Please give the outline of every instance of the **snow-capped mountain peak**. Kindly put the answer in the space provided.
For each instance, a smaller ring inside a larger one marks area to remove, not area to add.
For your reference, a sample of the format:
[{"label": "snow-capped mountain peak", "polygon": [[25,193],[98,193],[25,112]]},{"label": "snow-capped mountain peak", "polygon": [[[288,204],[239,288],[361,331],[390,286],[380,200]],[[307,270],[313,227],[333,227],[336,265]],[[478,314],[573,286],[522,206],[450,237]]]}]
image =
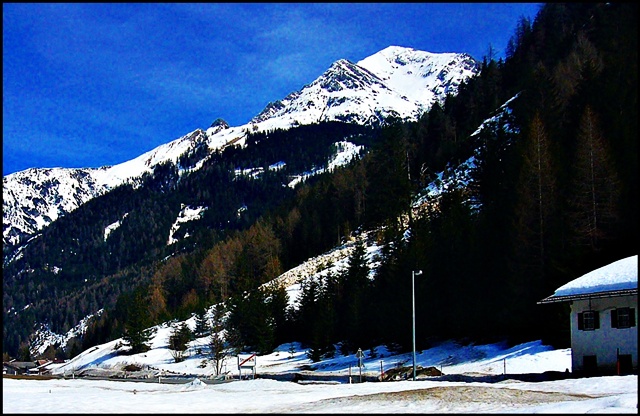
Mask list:
[{"label": "snow-capped mountain peak", "polygon": [[478,72],[478,64],[470,55],[454,53],[433,53],[396,46],[391,46],[358,62],[359,67],[367,69],[378,77],[391,89],[410,99],[423,111],[431,107],[435,102],[444,100],[447,94],[455,94],[461,82]]},{"label": "snow-capped mountain peak", "polygon": [[395,46],[391,46],[356,63],[343,59],[337,60],[321,75],[311,83],[306,85],[299,91],[293,92],[283,99],[269,103],[262,112],[250,121],[254,124],[266,124],[270,127],[287,128],[294,125],[333,120],[354,122],[362,124],[380,122],[389,115],[407,119],[416,119],[423,112],[429,109],[436,101],[443,102],[447,94],[456,94],[460,83],[478,72],[478,64],[470,55],[453,53],[432,53]]},{"label": "snow-capped mountain peak", "polygon": [[[361,124],[379,123],[391,116],[414,121],[436,101],[443,101],[447,94],[456,92],[461,82],[478,72],[478,64],[469,55],[452,53],[432,53],[396,46],[391,46],[356,63],[343,59],[337,60],[322,74],[311,83],[279,100],[269,103],[264,110],[243,126],[231,127],[222,119],[218,119],[206,130],[199,129],[118,165],[83,169],[30,169],[3,177],[3,244],[15,249],[60,216],[73,210],[82,204],[124,183],[137,184],[144,173],[151,173],[157,165],[166,162],[174,163],[182,173],[199,169],[210,152],[232,144],[244,145],[247,132],[280,129],[326,121],[340,121]],[[188,166],[178,166],[181,156],[199,150],[203,156]]]}]

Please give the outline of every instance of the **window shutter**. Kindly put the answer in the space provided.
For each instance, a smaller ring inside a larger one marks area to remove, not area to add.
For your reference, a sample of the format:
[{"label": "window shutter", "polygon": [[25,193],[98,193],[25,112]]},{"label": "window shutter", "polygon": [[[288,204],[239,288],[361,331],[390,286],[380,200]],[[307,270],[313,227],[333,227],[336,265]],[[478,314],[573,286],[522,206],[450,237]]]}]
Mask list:
[{"label": "window shutter", "polygon": [[634,327],[636,326],[635,313],[635,309],[633,308],[629,308],[629,315],[630,327]]},{"label": "window shutter", "polygon": [[594,311],[594,329],[598,329],[600,328],[599,315],[599,311]]},{"label": "window shutter", "polygon": [[611,312],[611,328],[618,328],[618,322],[617,313],[617,309],[612,309]]},{"label": "window shutter", "polygon": [[583,318],[583,313],[579,313],[577,314],[578,320],[578,330],[582,330],[584,329]]}]

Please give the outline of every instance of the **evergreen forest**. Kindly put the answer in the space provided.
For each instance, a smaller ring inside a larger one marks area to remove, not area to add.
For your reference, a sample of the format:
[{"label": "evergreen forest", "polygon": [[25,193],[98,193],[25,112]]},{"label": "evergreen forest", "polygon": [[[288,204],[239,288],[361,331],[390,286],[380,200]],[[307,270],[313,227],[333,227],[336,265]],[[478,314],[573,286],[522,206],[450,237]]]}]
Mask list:
[{"label": "evergreen forest", "polygon": [[[457,94],[434,106],[415,121],[389,119],[377,127],[331,122],[249,134],[245,148],[231,146],[213,155],[201,169],[180,177],[177,165],[161,165],[135,185],[125,185],[91,201],[53,223],[23,251],[23,256],[3,268],[3,352],[11,357],[28,358],[32,333],[42,324],[56,333],[65,333],[87,315],[94,314],[85,334],[47,353],[70,358],[88,348],[123,336],[130,346],[144,348],[146,329],[163,322],[185,319],[217,303],[226,305],[228,340],[238,351],[270,352],[281,343],[299,341],[310,348],[314,359],[335,353],[334,344],[345,354],[386,345],[404,351],[411,350],[412,271],[423,270],[415,282],[418,350],[444,339],[475,341],[508,340],[513,343],[540,339],[559,348],[569,346],[568,304],[536,304],[560,286],[596,268],[638,253],[637,5],[630,3],[546,3],[532,22],[522,17],[507,46],[505,58],[496,60],[490,52],[483,60],[479,74],[461,85]],[[303,262],[365,232],[383,248],[378,268],[370,271],[363,242],[357,242],[346,267],[322,280],[305,280],[298,307],[290,309],[284,288],[262,285]],[[413,211],[411,207],[440,171],[446,173],[473,156],[469,186],[452,188]],[[335,143],[345,140],[366,149],[343,168],[311,177],[293,189],[284,185],[296,174],[325,166]],[[201,218],[180,228],[180,242],[167,246],[168,231],[181,209],[186,205],[206,207]],[[180,164],[190,167],[201,154],[184,154]],[[105,240],[104,228],[118,220],[122,224]],[[237,169],[260,169],[258,177],[236,174]],[[505,116],[492,118],[507,101],[509,109]],[[268,168],[277,162],[286,162],[280,170]],[[474,134],[483,121],[487,127]]]}]

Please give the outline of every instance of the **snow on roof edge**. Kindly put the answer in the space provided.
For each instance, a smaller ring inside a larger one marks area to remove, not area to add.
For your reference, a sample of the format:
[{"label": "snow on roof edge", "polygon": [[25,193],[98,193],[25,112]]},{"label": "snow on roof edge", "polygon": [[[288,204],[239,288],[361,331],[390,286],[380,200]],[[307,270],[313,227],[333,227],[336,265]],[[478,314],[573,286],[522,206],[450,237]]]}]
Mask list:
[{"label": "snow on roof edge", "polygon": [[626,258],[621,259],[587,273],[579,278],[575,279],[556,289],[553,295],[546,298],[541,302],[546,303],[554,301],[568,300],[583,297],[590,294],[602,294],[606,293],[617,294],[627,294],[637,293],[638,281],[638,255],[634,255]]}]

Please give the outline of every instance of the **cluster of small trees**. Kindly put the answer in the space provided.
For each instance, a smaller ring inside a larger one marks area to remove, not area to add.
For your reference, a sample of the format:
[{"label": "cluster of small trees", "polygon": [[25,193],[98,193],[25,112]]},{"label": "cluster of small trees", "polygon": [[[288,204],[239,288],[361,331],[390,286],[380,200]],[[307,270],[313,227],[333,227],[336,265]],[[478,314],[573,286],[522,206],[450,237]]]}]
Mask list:
[{"label": "cluster of small trees", "polygon": [[[176,363],[184,361],[192,353],[205,357],[204,362],[212,366],[216,375],[222,374],[227,357],[236,351],[231,337],[227,335],[227,328],[225,316],[225,309],[223,304],[218,304],[194,314],[195,325],[193,331],[186,321],[174,322],[171,326],[171,331],[168,338],[168,347],[172,357]],[[134,328],[128,324],[123,339],[124,343],[119,348],[126,347],[121,353],[126,354],[133,354],[150,350],[149,341],[154,334],[147,328],[138,327]],[[206,343],[192,346],[192,341],[206,339]]]}]

